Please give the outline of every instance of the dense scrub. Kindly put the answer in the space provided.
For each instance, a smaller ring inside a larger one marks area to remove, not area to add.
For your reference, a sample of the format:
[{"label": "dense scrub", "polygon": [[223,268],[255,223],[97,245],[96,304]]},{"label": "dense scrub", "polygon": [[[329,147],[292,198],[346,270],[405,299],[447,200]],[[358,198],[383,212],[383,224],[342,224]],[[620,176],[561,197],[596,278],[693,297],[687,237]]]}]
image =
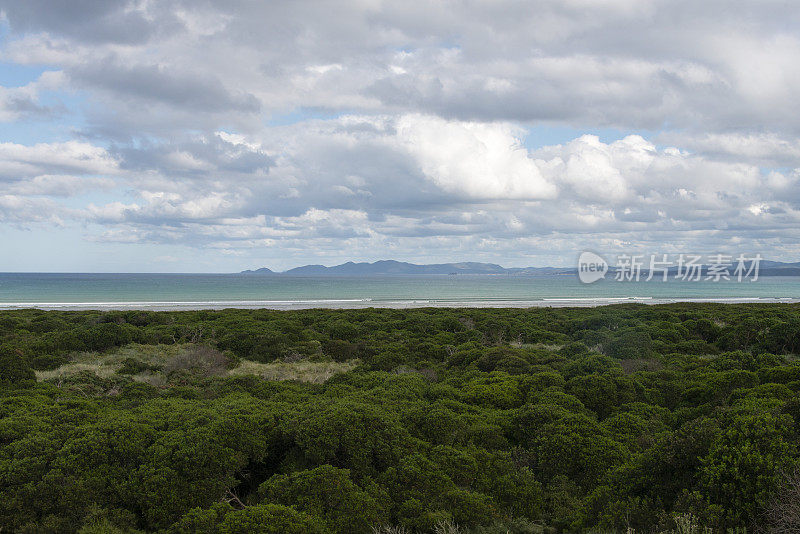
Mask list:
[{"label": "dense scrub", "polygon": [[[46,312],[31,310],[0,313],[0,530],[18,532],[272,532],[367,533],[375,531],[506,533],[597,531],[663,532],[691,523],[721,531],[798,524],[784,510],[798,510],[800,418],[800,308],[790,305],[678,305],[660,306],[626,305],[587,309],[469,309],[143,312]],[[230,369],[245,362],[356,362],[321,384],[274,380]],[[64,375],[47,371],[72,366],[87,352],[118,359],[110,372],[83,371]],[[164,362],[138,355],[157,345],[176,346],[176,354]],[[160,381],[139,379],[158,374]]]}]

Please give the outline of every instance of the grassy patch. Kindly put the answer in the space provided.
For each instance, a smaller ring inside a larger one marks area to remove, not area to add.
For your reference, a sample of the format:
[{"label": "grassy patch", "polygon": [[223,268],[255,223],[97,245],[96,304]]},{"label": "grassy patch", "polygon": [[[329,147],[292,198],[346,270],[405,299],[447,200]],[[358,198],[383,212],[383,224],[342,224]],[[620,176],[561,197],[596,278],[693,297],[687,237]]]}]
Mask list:
[{"label": "grassy patch", "polygon": [[528,349],[537,349],[546,350],[552,352],[556,352],[561,349],[565,345],[561,344],[531,343],[520,343],[511,343],[511,345],[519,348]]},{"label": "grassy patch", "polygon": [[88,371],[102,378],[108,378],[116,373],[119,364],[93,363],[82,363],[72,362],[61,366],[55,370],[43,371],[35,371],[37,380],[41,381],[64,378],[76,375],[84,371]]},{"label": "grassy patch", "polygon": [[35,372],[38,381],[65,379],[86,371],[90,372],[101,378],[110,378],[116,375],[126,375],[136,381],[157,385],[166,384],[168,375],[178,370],[184,370],[217,376],[224,375],[254,375],[269,380],[294,380],[313,383],[322,383],[334,375],[352,370],[359,364],[360,360],[349,360],[344,362],[308,361],[261,363],[245,360],[240,361],[235,367],[226,370],[222,364],[209,366],[203,352],[214,351],[194,344],[164,345],[144,345],[132,344],[110,352],[86,352],[74,354],[69,362],[53,370]]},{"label": "grassy patch", "polygon": [[131,344],[111,352],[84,352],[76,353],[71,356],[71,361],[53,370],[35,372],[38,381],[69,377],[84,371],[90,371],[102,378],[109,378],[122,368],[125,361],[131,359],[138,361],[149,366],[162,366],[171,359],[187,350],[187,345],[147,345]]},{"label": "grassy patch", "polygon": [[336,374],[347,372],[355,368],[361,362],[357,359],[343,362],[308,362],[310,361],[261,363],[243,360],[239,366],[229,371],[229,375],[255,375],[270,380],[294,380],[313,383],[323,383]]}]

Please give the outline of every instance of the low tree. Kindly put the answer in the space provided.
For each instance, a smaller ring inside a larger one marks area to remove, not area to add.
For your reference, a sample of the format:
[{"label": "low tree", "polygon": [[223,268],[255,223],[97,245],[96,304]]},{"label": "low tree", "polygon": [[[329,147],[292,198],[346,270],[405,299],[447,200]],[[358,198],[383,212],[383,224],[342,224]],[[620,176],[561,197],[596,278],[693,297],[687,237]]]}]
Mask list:
[{"label": "low tree", "polygon": [[368,533],[373,525],[380,524],[383,513],[376,499],[353,482],[348,470],[335,468],[329,465],[324,465],[317,468],[285,475],[275,475],[259,487],[259,495],[269,502],[295,506],[299,510],[323,519],[333,532],[345,534],[350,533]]},{"label": "low tree", "polygon": [[784,415],[777,415],[767,412],[742,415],[735,418],[712,445],[708,455],[703,462],[701,485],[708,500],[710,512],[720,527],[733,527],[756,524],[759,513],[770,503],[779,480],[779,474],[795,456],[797,448],[791,437],[791,417]]},{"label": "low tree", "polygon": [[35,375],[23,354],[6,347],[0,347],[0,387],[14,387],[30,385],[35,381]]}]

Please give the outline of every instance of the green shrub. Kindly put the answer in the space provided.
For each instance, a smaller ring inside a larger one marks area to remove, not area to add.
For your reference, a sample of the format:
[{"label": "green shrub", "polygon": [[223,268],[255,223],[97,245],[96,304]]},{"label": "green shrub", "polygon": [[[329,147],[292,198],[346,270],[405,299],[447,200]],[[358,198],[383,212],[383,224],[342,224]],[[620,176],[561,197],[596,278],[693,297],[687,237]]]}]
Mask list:
[{"label": "green shrub", "polygon": [[0,387],[6,388],[15,387],[23,387],[30,386],[35,380],[35,374],[22,353],[5,347],[0,347]]}]

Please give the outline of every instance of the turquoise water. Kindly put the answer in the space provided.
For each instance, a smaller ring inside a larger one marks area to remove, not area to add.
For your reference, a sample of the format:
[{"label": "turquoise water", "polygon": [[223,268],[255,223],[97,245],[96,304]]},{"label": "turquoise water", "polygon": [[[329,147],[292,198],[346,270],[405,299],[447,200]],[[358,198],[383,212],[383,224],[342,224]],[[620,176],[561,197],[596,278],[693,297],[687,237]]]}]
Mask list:
[{"label": "turquoise water", "polygon": [[800,277],[762,277],[755,282],[670,281],[632,282],[601,281],[590,285],[583,284],[573,275],[556,276],[466,275],[367,277],[322,277],[264,276],[225,274],[114,274],[0,273],[0,308],[120,309],[135,308],[160,309],[188,309],[234,307],[264,307],[282,309],[322,307],[353,308],[374,306],[391,307],[435,306],[559,306],[596,305],[623,301],[653,303],[682,301],[800,301]]}]

